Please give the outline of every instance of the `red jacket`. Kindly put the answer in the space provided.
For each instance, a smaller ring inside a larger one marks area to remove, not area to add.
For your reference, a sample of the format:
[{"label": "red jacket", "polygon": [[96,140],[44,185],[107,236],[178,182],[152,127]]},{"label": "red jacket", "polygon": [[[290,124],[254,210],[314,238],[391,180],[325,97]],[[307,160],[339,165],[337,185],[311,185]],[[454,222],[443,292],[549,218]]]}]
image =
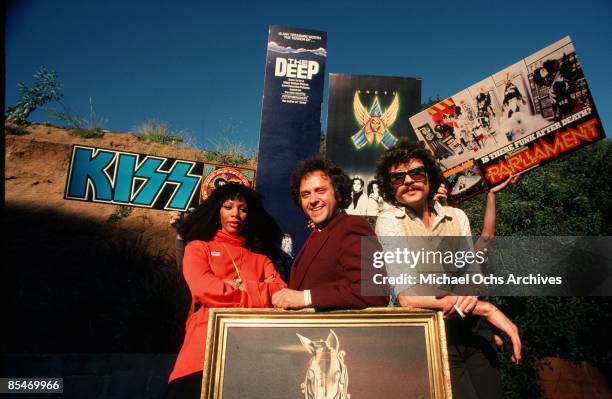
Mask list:
[{"label": "red jacket", "polygon": [[301,249],[295,259],[291,269],[290,288],[298,290],[311,290],[312,306],[316,308],[336,308],[355,309],[373,306],[383,307],[388,305],[388,296],[362,296],[361,290],[362,280],[371,280],[374,269],[370,266],[365,268],[367,275],[361,273],[362,245],[362,238],[364,246],[363,252],[367,259],[372,259],[372,253],[382,249],[374,232],[365,219],[359,216],[351,216],[342,211],[335,215],[332,219],[320,232],[316,232]]},{"label": "red jacket", "polygon": [[[271,295],[286,286],[275,270],[271,261],[265,256],[251,252],[244,247],[244,238],[220,230],[211,241],[191,241],[186,245],[183,263],[183,273],[190,290],[192,298],[192,305],[202,305],[199,309],[190,315],[186,323],[186,332],[184,342],[178,356],[173,370],[168,381],[203,370],[208,322],[209,308],[261,308],[272,307]],[[232,260],[232,258],[239,268],[245,291],[232,287],[223,281],[238,278]],[[262,282],[271,275],[275,279],[271,282]]]}]

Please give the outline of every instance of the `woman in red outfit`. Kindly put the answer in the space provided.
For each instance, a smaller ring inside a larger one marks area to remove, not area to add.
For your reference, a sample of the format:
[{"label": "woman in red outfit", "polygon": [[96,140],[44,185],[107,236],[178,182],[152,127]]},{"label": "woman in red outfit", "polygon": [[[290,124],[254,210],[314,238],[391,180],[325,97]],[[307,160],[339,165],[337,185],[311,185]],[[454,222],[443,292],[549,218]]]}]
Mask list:
[{"label": "woman in red outfit", "polygon": [[271,295],[286,286],[276,271],[270,259],[264,255],[273,253],[283,237],[277,224],[263,208],[259,194],[243,185],[228,183],[218,189],[178,226],[178,231],[186,243],[183,265],[183,273],[191,294],[194,311],[187,320],[185,339],[170,377],[165,398],[199,398],[202,382],[209,308],[221,307],[254,308],[272,307]]}]

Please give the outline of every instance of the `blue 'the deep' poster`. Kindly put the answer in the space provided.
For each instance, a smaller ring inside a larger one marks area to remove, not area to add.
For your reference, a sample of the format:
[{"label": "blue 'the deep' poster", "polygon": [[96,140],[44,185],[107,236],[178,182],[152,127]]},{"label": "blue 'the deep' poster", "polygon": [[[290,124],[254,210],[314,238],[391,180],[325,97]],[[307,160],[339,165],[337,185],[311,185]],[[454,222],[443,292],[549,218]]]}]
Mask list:
[{"label": "blue 'the deep' poster", "polygon": [[294,205],[289,192],[290,176],[296,164],[302,159],[318,153],[321,131],[321,110],[323,98],[324,72],[326,57],[326,44],[327,36],[325,32],[275,26],[270,26],[269,31],[266,64],[257,172],[258,176],[257,189],[264,197],[265,207],[275,218],[285,232],[290,234],[296,247],[302,243],[306,234],[306,220],[299,208]]}]

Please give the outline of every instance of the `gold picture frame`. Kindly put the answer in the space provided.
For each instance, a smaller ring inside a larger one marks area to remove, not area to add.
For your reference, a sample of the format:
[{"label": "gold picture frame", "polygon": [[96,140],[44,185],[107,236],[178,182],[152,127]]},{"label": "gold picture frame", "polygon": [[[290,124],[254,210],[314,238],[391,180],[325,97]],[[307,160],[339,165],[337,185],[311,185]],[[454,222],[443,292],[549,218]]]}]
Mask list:
[{"label": "gold picture frame", "polygon": [[377,398],[382,397],[448,399],[452,398],[443,313],[429,310],[394,308],[371,308],[360,310],[317,312],[313,310],[287,311],[276,309],[210,309],[209,323],[201,399],[282,398]]}]

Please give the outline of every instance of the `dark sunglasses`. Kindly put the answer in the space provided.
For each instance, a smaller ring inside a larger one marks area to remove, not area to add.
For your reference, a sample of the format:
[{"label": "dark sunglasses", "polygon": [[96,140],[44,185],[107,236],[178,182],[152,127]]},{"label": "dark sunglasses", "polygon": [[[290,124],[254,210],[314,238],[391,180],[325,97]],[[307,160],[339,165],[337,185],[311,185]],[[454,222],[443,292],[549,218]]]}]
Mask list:
[{"label": "dark sunglasses", "polygon": [[407,175],[409,175],[413,181],[418,182],[425,182],[427,179],[427,173],[424,167],[419,167],[408,170],[391,172],[390,177],[392,185],[398,185],[403,184]]}]

